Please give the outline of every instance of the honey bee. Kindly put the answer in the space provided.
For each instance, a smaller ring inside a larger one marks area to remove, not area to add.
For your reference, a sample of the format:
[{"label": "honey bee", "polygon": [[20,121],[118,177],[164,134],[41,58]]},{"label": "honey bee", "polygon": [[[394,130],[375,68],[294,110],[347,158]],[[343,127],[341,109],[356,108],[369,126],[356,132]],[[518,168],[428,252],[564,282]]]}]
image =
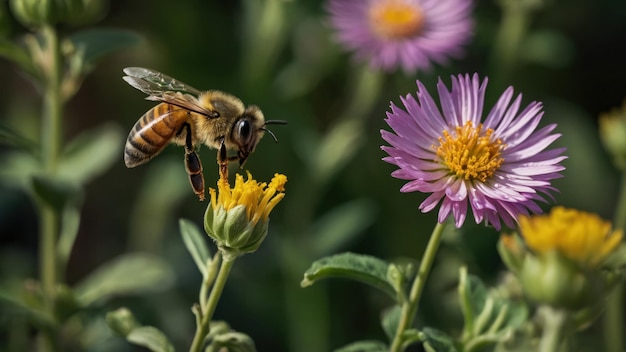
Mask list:
[{"label": "honey bee", "polygon": [[[124,151],[124,162],[129,169],[147,162],[157,155],[171,142],[185,148],[185,168],[194,192],[202,202],[205,198],[205,190],[202,164],[195,147],[202,144],[218,150],[217,155],[220,176],[228,180],[228,162],[238,160],[241,168],[266,131],[277,142],[276,136],[264,126],[271,124],[286,124],[285,120],[265,120],[262,111],[255,105],[244,106],[240,99],[230,94],[217,90],[201,91],[164,74],[150,69],[138,67],[128,67],[122,71],[127,75],[122,78],[133,87],[148,95],[147,100],[161,102],[146,112],[135,124],[128,136]],[[228,149],[237,151],[237,155],[228,156]]]}]

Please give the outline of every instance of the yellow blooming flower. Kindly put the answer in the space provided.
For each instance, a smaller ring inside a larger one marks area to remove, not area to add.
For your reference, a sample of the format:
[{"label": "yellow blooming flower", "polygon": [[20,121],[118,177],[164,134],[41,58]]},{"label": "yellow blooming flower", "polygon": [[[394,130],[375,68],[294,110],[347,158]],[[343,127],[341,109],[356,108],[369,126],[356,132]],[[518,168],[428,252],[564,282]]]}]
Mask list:
[{"label": "yellow blooming flower", "polygon": [[529,248],[540,255],[551,251],[556,251],[567,258],[586,267],[595,267],[602,263],[607,256],[612,253],[621,241],[623,234],[621,230],[611,230],[611,223],[602,219],[595,214],[556,206],[549,215],[538,215],[530,217],[520,217],[519,222],[520,232]]},{"label": "yellow blooming flower", "polygon": [[525,294],[535,302],[576,312],[590,311],[586,318],[592,319],[596,310],[602,307],[597,303],[602,302],[620,279],[622,275],[618,266],[608,260],[609,256],[617,250],[621,242],[623,235],[621,230],[612,230],[611,223],[594,214],[562,207],[555,207],[548,215],[521,216],[519,220],[519,232],[521,236],[513,235],[502,235],[497,248],[505,264],[519,279]]},{"label": "yellow blooming flower", "polygon": [[245,182],[241,174],[236,175],[235,184],[232,188],[226,179],[220,178],[217,183],[217,189],[209,188],[210,202],[205,214],[205,230],[216,242],[220,249],[234,255],[238,255],[255,251],[260,245],[267,234],[269,214],[273,209],[284,197],[285,185],[287,177],[281,174],[275,174],[269,184],[254,180],[252,176],[248,171],[248,178]]}]

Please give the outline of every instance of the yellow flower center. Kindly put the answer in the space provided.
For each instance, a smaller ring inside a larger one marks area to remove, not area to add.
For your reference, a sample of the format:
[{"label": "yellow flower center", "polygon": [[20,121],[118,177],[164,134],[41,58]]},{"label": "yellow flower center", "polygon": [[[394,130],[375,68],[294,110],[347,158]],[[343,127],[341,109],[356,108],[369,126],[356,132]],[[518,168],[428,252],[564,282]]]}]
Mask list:
[{"label": "yellow flower center", "polygon": [[549,215],[537,215],[530,217],[520,217],[519,222],[520,231],[528,247],[539,254],[553,251],[557,251],[566,257],[588,267],[594,267],[601,263],[617,246],[624,235],[621,230],[611,230],[611,223],[602,219],[595,214],[562,207],[554,207]]},{"label": "yellow flower center", "polygon": [[466,180],[478,180],[484,183],[501,166],[504,160],[501,156],[501,151],[505,146],[500,139],[493,140],[492,135],[494,131],[490,128],[483,130],[483,125],[479,123],[478,127],[474,127],[472,121],[467,121],[464,126],[457,126],[452,134],[448,131],[443,131],[443,136],[438,138],[439,143],[438,147],[434,146],[437,155],[449,169],[451,173]]},{"label": "yellow flower center", "polygon": [[242,175],[236,174],[235,186],[231,189],[227,179],[221,178],[218,181],[218,190],[211,188],[209,190],[213,209],[217,209],[218,205],[227,211],[237,206],[241,205],[245,206],[247,217],[253,226],[257,224],[259,220],[266,220],[273,209],[284,197],[285,184],[287,181],[287,176],[280,174],[275,174],[270,183],[260,183],[253,179],[251,174],[248,172],[248,180],[244,181]]},{"label": "yellow flower center", "polygon": [[373,2],[369,10],[369,19],[372,30],[382,38],[397,40],[416,36],[420,33],[424,25],[424,15],[421,9],[417,5],[401,0],[382,0]]}]

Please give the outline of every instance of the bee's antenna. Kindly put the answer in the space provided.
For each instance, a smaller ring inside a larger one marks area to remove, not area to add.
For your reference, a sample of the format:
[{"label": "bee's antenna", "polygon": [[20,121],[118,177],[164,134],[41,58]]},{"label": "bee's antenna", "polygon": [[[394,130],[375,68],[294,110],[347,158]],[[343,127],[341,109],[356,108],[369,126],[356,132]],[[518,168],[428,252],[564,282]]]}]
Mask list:
[{"label": "bee's antenna", "polygon": [[265,123],[265,125],[272,124],[287,124],[287,121],[283,120],[266,120]]},{"label": "bee's antenna", "polygon": [[271,130],[267,129],[264,127],[260,128],[260,129],[270,134],[274,141],[277,143],[278,141],[275,135]]},{"label": "bee's antenna", "polygon": [[[264,124],[264,125],[273,124],[287,124],[287,121],[283,120],[266,120]],[[276,143],[278,142],[278,141],[275,135],[271,130],[267,129],[264,127],[263,127],[260,129],[270,134]]]}]

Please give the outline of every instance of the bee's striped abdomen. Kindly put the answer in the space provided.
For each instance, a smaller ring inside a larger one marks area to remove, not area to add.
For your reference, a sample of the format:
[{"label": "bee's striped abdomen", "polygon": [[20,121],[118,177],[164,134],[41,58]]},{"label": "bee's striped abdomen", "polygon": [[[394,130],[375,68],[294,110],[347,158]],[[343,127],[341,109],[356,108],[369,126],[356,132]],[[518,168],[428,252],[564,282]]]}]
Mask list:
[{"label": "bee's striped abdomen", "polygon": [[131,168],[142,164],[148,161],[162,151],[163,149],[180,130],[184,123],[187,122],[189,114],[188,111],[177,106],[165,103],[161,103],[147,112],[139,119],[131,130],[127,139],[124,152],[124,160],[127,167]]}]

